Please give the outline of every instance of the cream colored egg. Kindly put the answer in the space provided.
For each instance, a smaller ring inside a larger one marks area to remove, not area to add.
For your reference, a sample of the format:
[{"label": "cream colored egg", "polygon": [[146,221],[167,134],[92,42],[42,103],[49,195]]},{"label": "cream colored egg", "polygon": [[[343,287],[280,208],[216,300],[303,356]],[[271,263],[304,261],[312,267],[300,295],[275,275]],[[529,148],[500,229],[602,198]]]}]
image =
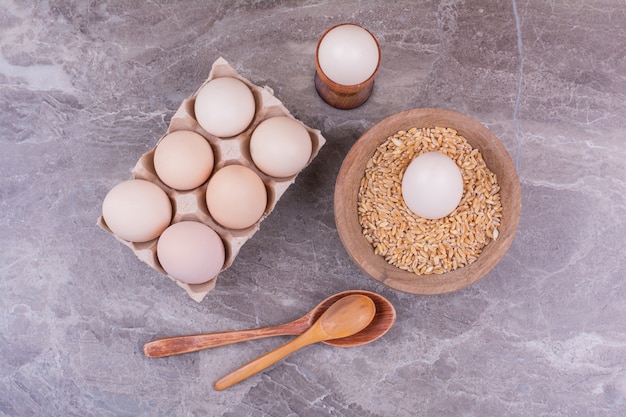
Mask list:
[{"label": "cream colored egg", "polygon": [[145,180],[136,179],[123,182],[113,187],[105,197],[102,208],[104,221],[110,230],[120,238],[132,242],[146,242],[157,238],[170,224],[172,216],[172,205],[166,193],[156,185]]},{"label": "cream colored egg", "polygon": [[318,49],[318,60],[320,67],[326,76],[335,82],[344,85],[355,85],[366,81],[377,69],[380,58],[380,53],[377,41],[369,31],[357,25],[351,24],[343,24],[329,30],[321,40]]},{"label": "cream colored egg", "polygon": [[240,165],[228,165],[215,172],[209,181],[206,192],[206,203],[210,214],[218,223],[227,228],[234,229],[243,229],[251,226],[261,219],[267,205],[267,191],[261,178],[250,168]]},{"label": "cream colored egg", "polygon": [[222,77],[211,80],[201,88],[196,97],[194,107],[196,119],[202,128],[212,135],[225,138],[234,136],[242,132],[249,126],[255,115],[255,103],[253,94],[249,87],[240,80],[229,77]]},{"label": "cream colored egg", "polygon": [[419,216],[429,219],[437,219],[447,216],[458,206],[463,194],[463,179],[460,169],[452,159],[440,152],[429,152],[420,155],[411,162],[404,173],[401,187],[404,200],[409,209]]},{"label": "cream colored egg", "polygon": [[199,284],[210,280],[218,275],[224,265],[225,257],[225,250],[223,242],[217,233],[207,225],[193,221],[182,221],[169,226],[162,234],[157,243],[157,257],[161,266],[171,277],[188,284]]},{"label": "cream colored egg", "polygon": [[267,119],[259,124],[251,134],[250,151],[252,160],[259,169],[268,175],[275,177],[288,177],[296,174],[305,167],[311,157],[312,145],[310,135],[301,123],[289,117],[281,116]]},{"label": "cream colored egg", "polygon": [[154,164],[155,170],[161,181],[170,187],[179,190],[191,190],[203,184],[211,174],[214,164],[214,154],[208,141],[198,133],[191,131],[175,131],[165,136],[156,147],[154,154]]}]

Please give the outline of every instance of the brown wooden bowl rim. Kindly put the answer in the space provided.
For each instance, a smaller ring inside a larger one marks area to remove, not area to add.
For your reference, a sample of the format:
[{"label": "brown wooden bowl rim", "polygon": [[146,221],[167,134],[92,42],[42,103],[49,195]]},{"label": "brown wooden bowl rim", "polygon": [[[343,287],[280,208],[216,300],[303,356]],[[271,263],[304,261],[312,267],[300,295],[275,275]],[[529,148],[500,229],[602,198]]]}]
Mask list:
[{"label": "brown wooden bowl rim", "polygon": [[[452,292],[466,287],[481,279],[497,265],[508,250],[514,238],[518,226],[521,209],[521,189],[515,166],[505,147],[491,131],[475,120],[465,115],[451,110],[439,108],[416,108],[389,116],[368,129],[353,145],[346,156],[338,173],[334,196],[334,210],[336,226],[341,242],[351,258],[364,272],[374,279],[391,288],[412,294],[433,295]],[[438,127],[453,127],[460,135],[464,136],[473,147],[479,149],[487,165],[497,176],[501,191],[503,214],[498,239],[487,244],[475,262],[444,274],[418,275],[398,268],[386,262],[382,256],[374,254],[373,246],[363,237],[357,214],[358,185],[350,181],[359,182],[363,176],[366,162],[374,152],[377,146],[399,130],[407,130],[413,127]],[[500,172],[495,172],[494,161],[496,161]]]}]

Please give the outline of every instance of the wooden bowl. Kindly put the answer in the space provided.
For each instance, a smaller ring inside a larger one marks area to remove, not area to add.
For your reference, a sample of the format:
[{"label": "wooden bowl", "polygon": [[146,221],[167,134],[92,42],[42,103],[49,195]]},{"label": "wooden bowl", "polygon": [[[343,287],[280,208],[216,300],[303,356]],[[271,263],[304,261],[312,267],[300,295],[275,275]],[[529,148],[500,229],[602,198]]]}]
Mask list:
[{"label": "wooden bowl", "polygon": [[[359,138],[348,153],[339,171],[334,196],[334,210],[336,225],[341,241],[349,255],[360,268],[374,279],[394,289],[413,294],[431,295],[452,292],[466,287],[476,282],[487,274],[501,260],[513,241],[518,226],[521,209],[521,190],[514,164],[507,151],[497,137],[481,124],[467,116],[453,111],[443,109],[421,108],[398,113],[386,118],[372,127]],[[443,274],[418,275],[414,273],[402,270],[390,264],[381,256],[374,253],[374,248],[365,238],[358,220],[357,207],[358,193],[361,179],[364,175],[366,163],[374,153],[377,147],[390,136],[401,130],[407,130],[413,127],[422,128],[447,127],[456,129],[472,146],[480,151],[487,166],[497,177],[500,188],[501,203],[503,210],[498,238],[486,245],[476,261],[471,264]]]}]

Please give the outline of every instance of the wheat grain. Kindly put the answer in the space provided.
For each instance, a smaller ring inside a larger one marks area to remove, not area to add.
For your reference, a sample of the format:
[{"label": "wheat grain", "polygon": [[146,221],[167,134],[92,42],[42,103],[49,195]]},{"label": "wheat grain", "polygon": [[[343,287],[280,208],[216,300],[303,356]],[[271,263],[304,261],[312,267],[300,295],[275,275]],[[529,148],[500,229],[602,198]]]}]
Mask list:
[{"label": "wheat grain", "polygon": [[[487,167],[478,149],[474,149],[455,129],[441,127],[429,128],[415,128],[401,130],[386,139],[376,150],[366,165],[365,174],[361,181],[358,196],[358,217],[365,239],[372,244],[376,253],[398,268],[418,274],[442,274],[474,262],[489,241],[497,239],[502,213],[497,177]],[[441,219],[431,220],[420,217],[410,211],[403,200],[401,191],[402,175],[411,161],[424,152],[440,152],[454,160],[461,170],[464,184],[464,191],[460,203],[454,211]]]}]

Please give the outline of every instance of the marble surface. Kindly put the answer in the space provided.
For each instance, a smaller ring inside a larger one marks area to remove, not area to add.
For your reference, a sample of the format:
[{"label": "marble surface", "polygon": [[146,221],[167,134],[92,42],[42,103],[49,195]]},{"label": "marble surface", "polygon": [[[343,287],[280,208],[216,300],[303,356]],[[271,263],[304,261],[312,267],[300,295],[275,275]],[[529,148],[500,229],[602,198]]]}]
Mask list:
[{"label": "marble surface", "polygon": [[[626,7],[624,0],[527,1],[212,1],[95,2],[2,0],[0,12],[0,416],[590,416],[626,415],[626,263],[623,248],[626,243]],[[104,196],[112,186],[130,177],[131,166],[161,137],[180,102],[196,90],[219,55],[255,84],[269,86],[298,119],[321,131],[329,142],[286,194],[207,297],[198,304],[176,285],[139,261],[131,251],[95,225]],[[345,154],[362,132],[387,115],[414,107],[444,107],[468,114],[486,125],[501,139],[514,160],[522,183],[523,209],[518,234],[509,252],[490,274],[467,289],[441,296],[416,296],[388,289],[364,275],[351,261],[337,237],[332,206],[335,178]],[[316,344],[224,392],[213,391],[212,382],[235,367],[289,340],[285,336],[158,360],[144,357],[142,344],[156,337],[274,325],[295,319],[332,292],[364,288],[384,295],[397,307],[398,322],[381,341],[349,350]],[[349,111],[334,110],[319,99],[313,86],[315,44],[323,30],[344,20],[362,24],[378,37],[384,55],[373,96],[363,107]]]}]

